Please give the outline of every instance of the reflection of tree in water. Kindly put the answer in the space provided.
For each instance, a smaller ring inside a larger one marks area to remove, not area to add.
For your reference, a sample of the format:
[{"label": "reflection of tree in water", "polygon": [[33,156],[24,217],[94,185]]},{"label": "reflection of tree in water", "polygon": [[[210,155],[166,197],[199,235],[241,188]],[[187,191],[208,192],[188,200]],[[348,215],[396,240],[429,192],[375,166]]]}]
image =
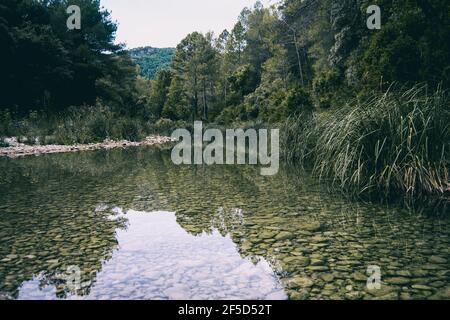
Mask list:
[{"label": "reflection of tree in water", "polygon": [[129,180],[130,174],[136,174],[140,167],[129,167],[129,153],[115,151],[43,156],[11,160],[1,158],[0,167],[1,174],[0,189],[0,237],[2,245],[0,249],[0,291],[17,299],[19,285],[38,276],[41,287],[51,285],[56,287],[58,297],[63,298],[69,293],[63,279],[58,278],[70,266],[76,266],[81,269],[82,283],[86,284],[77,294],[88,294],[97,274],[102,269],[102,263],[111,257],[113,250],[117,247],[116,230],[124,226],[124,221],[107,219],[111,212],[105,211],[100,212],[95,210],[100,202],[111,203],[118,202],[125,207],[131,203],[133,192],[123,193],[119,185]]},{"label": "reflection of tree in water", "polygon": [[[256,263],[260,257],[268,261],[281,278],[291,297],[298,298],[314,297],[321,298],[322,291],[336,298],[360,298],[368,294],[364,292],[367,266],[372,264],[384,266],[387,273],[393,277],[406,271],[418,276],[426,274],[425,282],[441,281],[445,267],[427,263],[430,256],[434,254],[450,258],[447,252],[449,229],[449,224],[444,207],[435,207],[433,218],[421,213],[421,207],[409,211],[398,207],[352,201],[321,191],[319,185],[306,175],[293,175],[282,171],[276,177],[261,177],[256,168],[243,166],[234,167],[228,166],[206,167],[175,166],[162,162],[157,169],[145,170],[139,181],[159,199],[164,210],[175,211],[178,223],[189,233],[197,235],[217,230],[223,235],[230,235],[241,255],[249,258]],[[412,290],[411,295],[419,298],[435,293],[436,288],[423,292]],[[393,292],[386,298],[399,296],[402,286],[392,286]],[[141,200],[139,210],[148,210],[146,202]],[[354,288],[350,293],[345,291],[346,286]],[[442,219],[437,217],[439,212],[444,213]]]},{"label": "reflection of tree in water", "polygon": [[[87,284],[77,295],[87,295],[104,263],[117,247],[116,229],[124,226],[123,221],[108,220],[111,210],[94,210],[102,203],[110,209],[117,206],[124,210],[151,211],[159,210],[176,212],[177,221],[186,231],[195,236],[217,230],[224,236],[229,234],[240,254],[256,263],[261,257],[269,262],[282,280],[289,295],[294,298],[325,297],[343,298],[347,293],[341,290],[349,285],[363,292],[365,267],[370,263],[389,267],[388,271],[393,275],[402,270],[421,275],[428,282],[449,281],[441,266],[429,264],[428,259],[432,254],[448,257],[449,219],[432,219],[419,213],[376,205],[345,201],[338,196],[325,193],[306,175],[292,175],[286,170],[273,177],[261,177],[257,168],[249,166],[176,166],[171,163],[170,152],[161,152],[154,148],[144,148],[46,156],[12,160],[0,159],[0,239],[2,243],[0,250],[0,291],[17,297],[18,286],[37,275],[41,275],[41,285],[51,285],[57,288],[59,297],[63,298],[69,293],[57,276],[74,264],[82,270],[82,283]],[[315,285],[304,288],[311,280]]]}]

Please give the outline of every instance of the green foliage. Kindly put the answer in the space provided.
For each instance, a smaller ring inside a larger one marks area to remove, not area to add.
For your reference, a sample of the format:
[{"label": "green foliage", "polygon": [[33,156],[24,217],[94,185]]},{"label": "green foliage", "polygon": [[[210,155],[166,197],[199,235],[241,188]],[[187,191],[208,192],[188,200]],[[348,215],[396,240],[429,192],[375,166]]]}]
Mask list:
[{"label": "green foliage", "polygon": [[328,70],[316,76],[313,81],[313,89],[314,97],[316,97],[316,105],[320,108],[326,109],[331,107],[334,101],[335,102],[334,98],[338,89],[342,87],[342,80],[338,71],[336,70]]},{"label": "green foliage", "polygon": [[[0,98],[0,108],[16,108],[20,114],[25,115],[31,110],[39,109],[54,112],[61,111],[72,105],[95,104],[97,97],[118,108],[123,108],[133,99],[136,74],[135,67],[120,46],[114,45],[114,37],[117,27],[111,20],[109,12],[101,8],[99,0],[47,1],[25,0],[4,0],[0,5],[0,39],[2,43],[2,53],[6,53],[0,60],[2,94]],[[83,15],[81,30],[68,31],[66,25],[67,15],[66,10],[70,3],[80,7]]]},{"label": "green foliage", "polygon": [[378,1],[384,10],[384,20],[382,29],[363,42],[363,58],[361,68],[364,79],[371,85],[376,86],[383,82],[388,85],[393,82],[412,83],[425,81],[435,86],[442,82],[447,89],[450,85],[449,79],[450,45],[448,40],[450,36],[450,2],[441,0],[425,1],[416,0],[412,1],[403,0],[394,2],[388,1]]},{"label": "green foliage", "polygon": [[309,92],[300,87],[296,87],[289,90],[285,98],[284,103],[286,107],[285,116],[286,118],[290,116],[297,116],[303,113],[308,113],[313,111],[313,104]]},{"label": "green foliage", "polygon": [[14,131],[14,125],[11,113],[8,109],[4,110],[5,111],[0,110],[0,136],[2,135],[7,136],[11,136]]},{"label": "green foliage", "polygon": [[246,120],[259,119],[268,123],[277,123],[291,116],[295,116],[307,112],[312,112],[313,106],[309,93],[300,87],[285,88],[282,84],[281,80],[277,80],[266,87],[260,86],[256,91],[245,98],[245,107],[246,115],[241,120]]},{"label": "green foliage", "polygon": [[63,144],[88,143],[100,142],[111,136],[112,128],[116,123],[112,113],[109,109],[102,106],[97,106],[97,108],[90,107],[74,108],[69,109],[66,113],[60,116],[55,120],[54,127],[55,129],[52,135],[55,139],[56,143]]},{"label": "green foliage", "polygon": [[125,139],[131,141],[138,141],[142,140],[145,136],[143,132],[143,125],[138,119],[128,118],[124,118],[119,120],[118,125],[114,128],[117,128],[117,132],[116,129],[112,138],[120,138]]},{"label": "green foliage", "polygon": [[[154,132],[153,126],[149,126],[142,118],[117,113],[113,108],[107,107],[99,103],[93,107],[72,107],[65,111],[59,114],[49,114],[41,112],[31,111],[26,117],[8,116],[10,130],[6,132],[0,130],[0,136],[16,136],[20,142],[28,144],[62,144],[67,145],[79,143],[92,143],[105,141],[105,139],[137,141],[142,140],[147,135]],[[0,113],[4,119],[4,113]]]},{"label": "green foliage", "polygon": [[360,194],[381,191],[388,196],[402,194],[410,196],[418,196],[426,194],[444,194],[450,191],[448,168],[450,164],[450,101],[448,93],[440,89],[428,96],[426,87],[417,87],[397,93],[389,92],[375,94],[365,102],[354,101],[349,105],[333,112],[290,118],[284,126],[283,144],[284,156],[289,160],[311,165],[315,174],[324,179],[330,178],[333,183],[342,188]]},{"label": "green foliage", "polygon": [[232,92],[237,94],[240,99],[249,94],[253,92],[255,89],[252,84],[252,78],[251,67],[249,64],[245,64],[240,66],[229,76],[228,81],[230,89]]},{"label": "green foliage", "polygon": [[[197,32],[189,34],[177,47],[177,50],[173,58],[172,65],[174,81],[168,103],[164,107],[164,114],[173,119],[180,119],[187,120],[187,117],[194,119],[208,119],[209,106],[214,95],[214,81],[217,76],[217,61],[216,57],[217,53],[212,44],[213,40],[211,34],[203,35]],[[181,100],[188,109],[179,110]]]},{"label": "green foliage", "polygon": [[9,144],[5,141],[3,137],[0,137],[0,147],[9,147]]},{"label": "green foliage", "polygon": [[163,109],[168,99],[169,88],[171,84],[173,75],[171,71],[162,70],[158,73],[155,80],[151,84],[151,93],[149,98],[150,102],[151,114],[157,119],[161,118],[163,113]]},{"label": "green foliage", "polygon": [[[173,120],[191,121],[197,119],[223,124],[244,121],[260,120],[270,123],[276,123],[305,112],[311,112],[315,109],[332,109],[340,107],[353,98],[367,96],[371,91],[386,89],[390,83],[412,86],[418,82],[426,81],[431,89],[441,82],[444,88],[448,87],[449,59],[446,40],[448,16],[441,12],[448,12],[448,4],[444,1],[431,1],[429,5],[417,0],[404,0],[394,3],[390,1],[376,1],[382,8],[382,30],[368,30],[366,26],[368,0],[335,0],[313,1],[284,0],[278,8],[264,8],[259,2],[251,9],[246,8],[242,11],[235,26],[230,31],[224,30],[216,40],[210,34],[190,33],[177,47],[169,70],[157,75],[153,83],[148,104],[155,120],[161,117]],[[434,20],[429,18],[431,13],[439,16]],[[437,30],[437,35],[430,31]],[[439,42],[444,43],[441,49]]]},{"label": "green foliage", "polygon": [[139,67],[141,76],[151,80],[155,78],[156,75],[159,71],[168,69],[170,65],[173,55],[175,52],[175,48],[162,48],[144,47],[129,50],[129,53],[133,60]]},{"label": "green foliage", "polygon": [[85,107],[81,109],[73,109],[68,113],[62,116],[55,121],[56,129],[53,134],[57,143],[65,144],[103,142],[105,139],[137,141],[142,140],[149,131],[143,121],[137,118],[133,118],[128,116],[121,116],[116,114],[109,108],[100,105],[96,107]]},{"label": "green foliage", "polygon": [[[136,48],[125,53],[120,46],[114,45],[115,26],[106,10],[100,8],[100,0],[75,0],[70,3],[81,5],[83,15],[82,30],[68,32],[65,25],[67,1],[3,0],[0,6],[0,38],[2,49],[0,88],[0,136],[17,135],[29,143],[45,143],[49,140],[65,143],[100,141],[107,138],[138,140],[149,132],[169,132],[178,127],[187,127],[195,119],[222,126],[245,124],[252,125],[286,123],[284,150],[287,159],[310,165],[319,176],[330,178],[342,187],[360,192],[383,190],[388,194],[399,192],[408,194],[441,193],[448,187],[448,96],[444,91],[450,87],[449,2],[445,0],[373,0],[284,0],[269,9],[258,2],[251,8],[244,8],[231,31],[225,30],[216,38],[210,33],[193,32],[187,35],[175,49]],[[382,7],[382,30],[368,30],[366,9],[370,3]],[[429,96],[416,83],[425,83],[429,90],[441,88]]]},{"label": "green foliage", "polygon": [[176,122],[172,120],[163,118],[160,118],[154,125],[154,127],[155,131],[167,134],[171,133],[175,128],[176,130]]}]

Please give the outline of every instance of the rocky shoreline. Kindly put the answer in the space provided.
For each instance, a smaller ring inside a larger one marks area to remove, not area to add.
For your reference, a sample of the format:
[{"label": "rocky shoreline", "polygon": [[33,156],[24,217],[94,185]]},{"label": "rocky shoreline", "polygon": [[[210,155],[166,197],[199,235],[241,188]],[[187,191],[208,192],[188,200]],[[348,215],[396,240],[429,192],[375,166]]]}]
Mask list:
[{"label": "rocky shoreline", "polygon": [[150,136],[141,141],[135,142],[124,140],[116,141],[110,140],[106,140],[100,143],[65,145],[28,145],[21,143],[19,143],[15,137],[4,139],[8,146],[6,147],[0,147],[0,157],[8,157],[12,158],[33,155],[59,153],[75,152],[84,151],[89,151],[103,149],[126,148],[131,147],[148,146],[168,143],[175,141],[171,138],[166,136]]}]

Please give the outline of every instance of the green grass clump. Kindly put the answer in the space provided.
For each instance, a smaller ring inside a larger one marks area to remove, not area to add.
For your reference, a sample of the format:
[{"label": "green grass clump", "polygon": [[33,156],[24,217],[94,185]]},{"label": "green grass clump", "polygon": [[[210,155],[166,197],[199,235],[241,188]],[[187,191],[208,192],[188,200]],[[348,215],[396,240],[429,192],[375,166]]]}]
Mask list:
[{"label": "green grass clump", "polygon": [[312,167],[313,173],[323,179],[330,179],[335,185],[358,194],[380,192],[387,196],[402,194],[416,197],[429,194],[443,195],[450,192],[449,168],[450,158],[450,102],[448,93],[439,88],[430,95],[425,87],[417,87],[399,92],[387,92],[383,94],[375,94],[365,102],[355,101],[340,109],[320,114],[316,113],[288,119],[283,128],[282,151],[287,160]]},{"label": "green grass clump", "polygon": [[11,116],[9,112],[0,112],[0,136],[10,137],[14,136],[18,138],[19,142],[32,145],[37,144],[43,145],[50,144],[58,144],[69,145],[79,143],[83,144],[88,143],[95,143],[104,141],[105,139],[118,140],[126,139],[132,141],[140,141],[153,132],[153,126],[142,119],[138,117],[134,117],[117,113],[105,106],[98,105],[96,106],[86,106],[70,108],[59,114],[49,114],[42,112],[33,111],[25,116]]},{"label": "green grass clump", "polygon": [[9,147],[9,145],[2,136],[1,138],[0,136],[0,147]]}]

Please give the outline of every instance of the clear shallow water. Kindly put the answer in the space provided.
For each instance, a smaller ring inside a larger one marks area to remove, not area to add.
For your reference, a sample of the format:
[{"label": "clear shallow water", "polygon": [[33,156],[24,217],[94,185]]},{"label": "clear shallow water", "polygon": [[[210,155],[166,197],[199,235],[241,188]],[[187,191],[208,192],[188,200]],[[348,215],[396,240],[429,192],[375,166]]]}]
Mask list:
[{"label": "clear shallow water", "polygon": [[[450,298],[450,249],[450,224],[448,212],[441,208],[420,208],[409,210],[379,205],[350,202],[321,190],[315,181],[306,176],[281,171],[276,177],[261,177],[257,168],[242,166],[234,167],[226,166],[204,167],[174,166],[170,160],[170,153],[154,148],[133,149],[52,155],[19,159],[0,159],[0,297],[22,299],[345,299],[395,299]],[[366,271],[371,264],[381,267],[382,285],[380,290],[368,290]],[[60,277],[71,266],[78,266],[83,286],[74,290]]]},{"label": "clear shallow water", "polygon": [[[105,262],[96,277],[95,286],[84,298],[91,299],[221,299],[227,298],[238,299],[286,299],[286,295],[268,263],[263,259],[254,264],[248,259],[242,259],[237,251],[236,247],[229,236],[223,237],[217,231],[195,237],[189,234],[177,224],[175,214],[167,212],[155,212],[151,213],[130,211],[123,216],[127,221],[127,229],[117,231],[118,248],[109,261]],[[19,299],[50,299],[56,295],[56,289],[51,285],[42,290],[39,286],[39,277],[23,284],[19,291]],[[76,295],[71,295],[68,297],[74,299],[81,298]]]}]

